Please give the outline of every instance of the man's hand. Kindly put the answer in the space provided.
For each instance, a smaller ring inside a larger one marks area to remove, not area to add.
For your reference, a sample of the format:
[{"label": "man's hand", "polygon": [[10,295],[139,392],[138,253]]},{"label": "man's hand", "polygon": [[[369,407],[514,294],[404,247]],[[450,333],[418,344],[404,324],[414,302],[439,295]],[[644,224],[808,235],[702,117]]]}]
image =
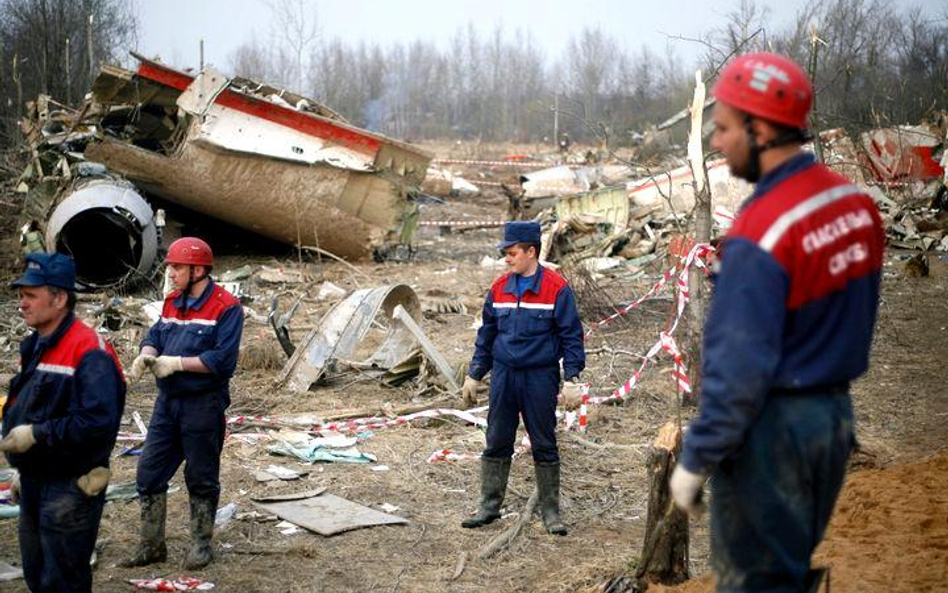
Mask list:
[{"label": "man's hand", "polygon": [[469,376],[466,376],[462,388],[462,397],[464,405],[469,408],[475,406],[477,403],[477,391],[481,383],[481,382]]},{"label": "man's hand", "polygon": [[151,354],[142,353],[133,360],[130,371],[126,374],[129,384],[135,383],[140,380],[146,370],[154,361],[157,357]]},{"label": "man's hand", "polygon": [[77,485],[81,491],[89,497],[95,496],[107,487],[111,474],[110,470],[105,467],[96,467],[86,474],[77,478]]},{"label": "man's hand", "polygon": [[691,515],[698,516],[704,511],[704,506],[701,500],[702,487],[706,480],[706,476],[694,473],[686,469],[678,463],[670,479],[670,491],[675,504],[682,510]]},{"label": "man's hand", "polygon": [[7,437],[0,441],[0,451],[11,453],[23,453],[30,449],[36,442],[33,432],[33,424],[26,424],[14,427],[10,432]]},{"label": "man's hand", "polygon": [[159,379],[167,377],[177,372],[183,371],[183,361],[181,356],[166,356],[162,355],[155,358],[149,362],[146,360],[145,364],[148,365],[153,374]]},{"label": "man's hand", "polygon": [[566,410],[574,410],[579,408],[582,402],[583,390],[583,384],[579,382],[578,376],[564,383],[561,389],[562,403]]}]

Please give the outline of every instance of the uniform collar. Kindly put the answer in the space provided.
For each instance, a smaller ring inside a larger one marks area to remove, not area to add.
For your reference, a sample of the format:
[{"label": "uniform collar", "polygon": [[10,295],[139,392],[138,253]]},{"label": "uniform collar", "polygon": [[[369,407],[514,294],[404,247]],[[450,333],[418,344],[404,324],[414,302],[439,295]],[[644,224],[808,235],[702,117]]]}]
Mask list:
[{"label": "uniform collar", "polygon": [[761,177],[756,186],[753,193],[747,199],[741,207],[742,210],[759,197],[772,189],[781,182],[793,175],[807,169],[815,163],[815,158],[812,153],[804,151],[788,159]]},{"label": "uniform collar", "polygon": [[[544,269],[542,265],[538,265],[536,273],[531,277],[532,281],[527,290],[535,293],[539,293]],[[504,293],[517,294],[517,282],[521,275],[517,274],[510,274],[504,286]]]},{"label": "uniform collar", "polygon": [[[200,297],[187,307],[194,310],[200,309],[209,298],[214,289],[215,284],[213,280],[209,278],[208,283]],[[173,301],[174,307],[180,310],[186,308],[188,295],[182,291]]]},{"label": "uniform collar", "polygon": [[57,344],[62,337],[71,326],[75,319],[74,313],[70,311],[63,319],[58,327],[52,333],[45,337],[40,336],[38,332],[34,332],[36,339],[34,350],[47,349]]}]

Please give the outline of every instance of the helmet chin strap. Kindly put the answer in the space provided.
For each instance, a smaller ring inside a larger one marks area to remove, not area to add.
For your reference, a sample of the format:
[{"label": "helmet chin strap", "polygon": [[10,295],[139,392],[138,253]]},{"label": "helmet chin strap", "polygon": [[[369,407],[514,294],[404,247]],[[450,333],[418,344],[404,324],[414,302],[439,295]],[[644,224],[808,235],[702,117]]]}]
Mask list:
[{"label": "helmet chin strap", "polygon": [[758,145],[752,125],[753,117],[746,114],[744,123],[748,139],[749,151],[749,160],[745,179],[753,184],[760,180],[761,172],[760,154],[765,151],[777,147],[793,143],[804,143],[812,139],[812,135],[808,129],[789,129],[762,145]]},{"label": "helmet chin strap", "polygon": [[208,277],[206,271],[201,277],[197,278],[194,277],[194,265],[189,265],[189,271],[188,282],[182,292],[183,297],[183,304],[180,310],[183,315],[187,308],[187,299],[190,295],[191,290],[194,285]]}]

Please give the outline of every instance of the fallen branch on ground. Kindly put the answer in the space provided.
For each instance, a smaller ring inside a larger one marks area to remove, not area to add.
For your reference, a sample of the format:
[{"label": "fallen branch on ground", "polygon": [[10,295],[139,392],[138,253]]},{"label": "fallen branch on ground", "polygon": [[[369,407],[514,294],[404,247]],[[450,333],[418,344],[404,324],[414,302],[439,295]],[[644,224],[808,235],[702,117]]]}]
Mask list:
[{"label": "fallen branch on ground", "polygon": [[479,551],[478,556],[478,560],[486,560],[510,544],[522,530],[524,526],[531,518],[536,508],[538,501],[538,491],[535,487],[516,524],[504,532],[500,534]]}]

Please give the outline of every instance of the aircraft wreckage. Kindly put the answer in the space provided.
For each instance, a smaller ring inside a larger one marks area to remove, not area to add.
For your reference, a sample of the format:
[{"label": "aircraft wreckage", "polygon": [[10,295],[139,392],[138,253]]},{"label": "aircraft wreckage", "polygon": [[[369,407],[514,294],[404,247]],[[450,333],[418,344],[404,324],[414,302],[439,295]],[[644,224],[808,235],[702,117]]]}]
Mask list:
[{"label": "aircraft wreckage", "polygon": [[394,246],[409,243],[418,221],[412,190],[423,181],[431,155],[411,145],[351,125],[333,111],[308,98],[244,78],[228,78],[208,67],[195,76],[134,54],[141,64],[135,72],[114,66],[103,66],[81,110],[59,109],[47,96],[30,103],[23,127],[34,157],[21,179],[19,190],[28,192],[22,234],[25,249],[69,252],[76,258],[80,282],[89,287],[115,286],[149,275],[159,258],[162,220],[147,199],[158,198],[288,244],[317,246],[349,259],[384,254]]}]

